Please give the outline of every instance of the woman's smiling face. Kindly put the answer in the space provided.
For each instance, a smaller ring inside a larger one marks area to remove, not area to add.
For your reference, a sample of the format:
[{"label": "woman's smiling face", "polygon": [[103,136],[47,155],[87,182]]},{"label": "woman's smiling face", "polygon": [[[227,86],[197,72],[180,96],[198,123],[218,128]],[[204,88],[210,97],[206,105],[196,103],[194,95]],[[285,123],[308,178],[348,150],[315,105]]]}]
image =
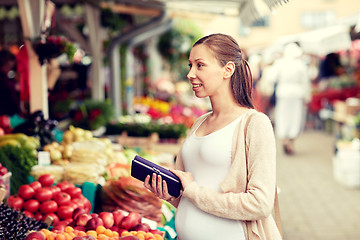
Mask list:
[{"label": "woman's smiling face", "polygon": [[206,46],[204,44],[200,44],[193,47],[190,53],[189,60],[189,65],[190,69],[187,77],[190,81],[192,85],[192,89],[197,97],[202,98],[215,95],[220,92],[219,90],[223,88],[225,84],[224,77],[224,67],[221,66],[211,50]]}]

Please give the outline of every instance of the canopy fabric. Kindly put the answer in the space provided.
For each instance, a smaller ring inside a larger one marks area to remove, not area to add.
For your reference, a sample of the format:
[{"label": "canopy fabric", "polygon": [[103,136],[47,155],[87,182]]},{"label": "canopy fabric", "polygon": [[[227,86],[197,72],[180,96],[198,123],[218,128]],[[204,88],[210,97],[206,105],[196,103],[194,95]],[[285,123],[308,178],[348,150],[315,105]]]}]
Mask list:
[{"label": "canopy fabric", "polygon": [[[239,16],[243,25],[250,25],[267,14],[272,10],[280,5],[287,3],[290,0],[199,0],[195,1],[191,0],[149,0],[145,1],[141,0],[84,0],[80,1],[76,0],[51,0],[56,4],[68,4],[72,5],[86,2],[98,6],[117,6],[123,10],[127,8],[130,14],[134,12],[134,7],[138,7],[138,12],[144,12],[145,9],[152,9],[165,10],[169,12],[200,13]],[[17,5],[16,0],[0,0],[0,7],[2,6]],[[9,11],[11,10],[3,8],[2,11],[6,10]]]},{"label": "canopy fabric", "polygon": [[347,50],[351,48],[350,28],[346,25],[336,25],[307,32],[299,35],[299,42],[304,51],[308,53],[320,56],[324,56],[330,53],[339,51],[343,50]]}]

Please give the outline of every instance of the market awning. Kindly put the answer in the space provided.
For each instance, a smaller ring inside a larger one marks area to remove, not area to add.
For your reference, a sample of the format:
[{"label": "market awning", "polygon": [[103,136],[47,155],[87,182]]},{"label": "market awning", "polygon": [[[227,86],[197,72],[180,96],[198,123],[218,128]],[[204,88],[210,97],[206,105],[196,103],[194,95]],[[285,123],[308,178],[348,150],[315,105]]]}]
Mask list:
[{"label": "market awning", "polygon": [[333,52],[350,49],[351,47],[350,27],[347,25],[335,25],[304,33],[299,35],[299,42],[304,51],[304,52],[320,56],[323,56]]},{"label": "market awning", "polygon": [[[116,0],[80,0],[51,0],[56,4],[68,4],[73,5],[81,3],[87,3],[103,7],[110,7],[115,11],[130,14],[155,15],[159,15],[161,11],[168,11],[170,16],[183,16],[187,15],[196,18],[197,15],[206,14],[212,14],[232,16],[239,16],[243,25],[248,25],[268,14],[278,6],[291,1],[289,0],[199,0],[195,1],[191,0]],[[16,0],[1,0],[0,6],[6,6],[17,5]],[[9,10],[9,15],[14,13],[14,9],[8,8],[10,9],[2,9],[2,11]]]}]

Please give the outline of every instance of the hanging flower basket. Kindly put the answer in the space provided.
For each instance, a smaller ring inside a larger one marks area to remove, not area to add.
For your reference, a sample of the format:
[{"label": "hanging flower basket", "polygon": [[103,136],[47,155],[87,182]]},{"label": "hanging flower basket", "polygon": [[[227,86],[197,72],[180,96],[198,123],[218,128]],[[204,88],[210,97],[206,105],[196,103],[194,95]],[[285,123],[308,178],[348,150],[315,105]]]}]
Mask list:
[{"label": "hanging flower basket", "polygon": [[110,102],[106,101],[102,101],[92,100],[88,99],[78,105],[70,114],[71,118],[71,124],[76,127],[78,127],[89,130],[97,130],[102,129],[113,119],[114,115],[114,111],[113,107]]},{"label": "hanging flower basket", "polygon": [[72,62],[74,54],[75,54],[76,50],[76,48],[73,43],[63,36],[57,36],[51,35],[46,38],[36,38],[36,39],[32,41],[32,44],[33,48],[38,56],[40,64],[43,65],[45,62],[58,57],[64,53],[67,55],[69,62]]}]

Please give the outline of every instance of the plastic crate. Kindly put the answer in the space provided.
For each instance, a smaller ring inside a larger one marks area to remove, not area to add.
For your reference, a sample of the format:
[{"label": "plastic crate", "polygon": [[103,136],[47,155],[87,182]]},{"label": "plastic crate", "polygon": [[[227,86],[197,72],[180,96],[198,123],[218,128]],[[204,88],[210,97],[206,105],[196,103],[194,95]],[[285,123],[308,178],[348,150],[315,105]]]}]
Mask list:
[{"label": "plastic crate", "polygon": [[5,198],[9,197],[10,195],[10,178],[12,174],[13,173],[9,172],[4,175],[0,177],[0,185],[4,185],[5,189],[6,189],[6,193]]}]

